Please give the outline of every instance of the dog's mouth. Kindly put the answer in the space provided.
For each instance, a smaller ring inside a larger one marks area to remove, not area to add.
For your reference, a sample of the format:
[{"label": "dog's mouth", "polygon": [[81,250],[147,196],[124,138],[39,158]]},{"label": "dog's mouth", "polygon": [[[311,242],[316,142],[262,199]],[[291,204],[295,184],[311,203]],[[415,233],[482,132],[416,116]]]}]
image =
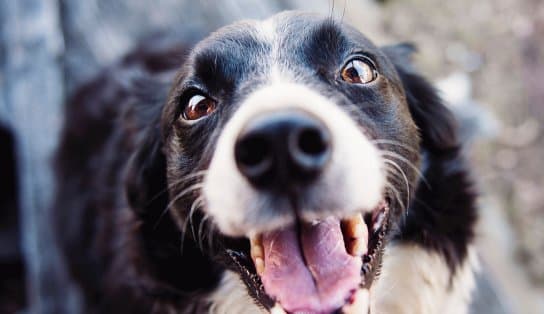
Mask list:
[{"label": "dog's mouth", "polygon": [[389,212],[388,202],[382,201],[373,211],[364,214],[360,213],[346,219],[331,217],[312,222],[301,222],[275,230],[252,236],[250,252],[257,274],[262,282],[266,294],[275,301],[274,313],[364,313],[368,312],[368,290],[378,267],[387,227]]}]

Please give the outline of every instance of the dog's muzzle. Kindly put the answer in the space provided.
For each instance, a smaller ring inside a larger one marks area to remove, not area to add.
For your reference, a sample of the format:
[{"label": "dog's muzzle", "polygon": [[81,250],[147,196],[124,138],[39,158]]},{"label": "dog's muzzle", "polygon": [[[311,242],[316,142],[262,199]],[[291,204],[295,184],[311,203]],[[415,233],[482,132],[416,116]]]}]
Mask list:
[{"label": "dog's muzzle", "polygon": [[353,118],[340,106],[306,86],[290,83],[265,86],[250,94],[239,106],[221,132],[204,184],[205,210],[224,235],[246,238],[250,240],[250,254],[264,293],[277,302],[278,307],[288,313],[332,313],[340,309],[345,313],[355,313],[366,307],[367,290],[370,281],[361,272],[371,273],[383,239],[388,206],[383,200],[384,176],[382,161],[378,150]]}]

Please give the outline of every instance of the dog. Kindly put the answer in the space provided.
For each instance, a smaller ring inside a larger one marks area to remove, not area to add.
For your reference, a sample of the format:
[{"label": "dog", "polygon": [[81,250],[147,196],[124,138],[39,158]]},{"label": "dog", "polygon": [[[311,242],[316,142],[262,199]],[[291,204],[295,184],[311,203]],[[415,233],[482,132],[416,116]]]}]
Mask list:
[{"label": "dog", "polygon": [[91,313],[468,313],[477,261],[472,244],[477,217],[476,194],[467,164],[463,159],[455,121],[433,87],[410,64],[415,48],[409,44],[377,47],[356,29],[336,20],[302,12],[283,12],[263,21],[246,20],[222,28],[197,43],[146,43],[77,91],[66,108],[66,121],[56,162],[58,188],[54,205],[57,235],[73,280],[83,292],[85,309]]}]

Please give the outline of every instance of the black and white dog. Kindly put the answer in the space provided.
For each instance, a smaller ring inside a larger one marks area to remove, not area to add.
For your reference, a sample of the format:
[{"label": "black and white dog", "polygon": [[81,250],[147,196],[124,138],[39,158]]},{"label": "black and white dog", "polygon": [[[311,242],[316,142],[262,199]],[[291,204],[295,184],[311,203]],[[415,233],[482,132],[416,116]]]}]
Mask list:
[{"label": "black and white dog", "polygon": [[[246,21],[222,28],[191,48],[147,44],[80,90],[67,109],[66,126],[57,160],[58,184],[56,208],[59,236],[75,281],[82,287],[90,313],[466,313],[474,283],[475,256],[471,244],[476,216],[475,195],[456,135],[455,123],[430,84],[414,71],[409,60],[414,49],[409,45],[377,47],[355,29],[331,19],[297,12],[284,12],[264,21]],[[186,59],[175,58],[187,52]]]}]

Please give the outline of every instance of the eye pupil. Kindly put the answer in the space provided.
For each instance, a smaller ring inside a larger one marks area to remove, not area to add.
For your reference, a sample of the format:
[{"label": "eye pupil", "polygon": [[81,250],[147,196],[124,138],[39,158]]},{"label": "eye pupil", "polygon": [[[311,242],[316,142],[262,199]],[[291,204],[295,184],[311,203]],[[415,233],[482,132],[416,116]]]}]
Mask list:
[{"label": "eye pupil", "polygon": [[193,95],[190,99],[182,115],[184,119],[189,120],[196,120],[204,117],[210,114],[214,111],[216,107],[216,103],[211,99],[207,97],[200,95]]},{"label": "eye pupil", "polygon": [[357,83],[361,82],[360,75],[357,69],[352,65],[352,66],[346,69],[346,73],[349,78],[351,82],[355,83],[356,81]]},{"label": "eye pupil", "polygon": [[349,83],[358,84],[364,84],[369,83],[376,79],[377,76],[374,67],[368,61],[364,61],[360,59],[354,59],[347,64],[342,70],[341,75],[343,80]]}]

